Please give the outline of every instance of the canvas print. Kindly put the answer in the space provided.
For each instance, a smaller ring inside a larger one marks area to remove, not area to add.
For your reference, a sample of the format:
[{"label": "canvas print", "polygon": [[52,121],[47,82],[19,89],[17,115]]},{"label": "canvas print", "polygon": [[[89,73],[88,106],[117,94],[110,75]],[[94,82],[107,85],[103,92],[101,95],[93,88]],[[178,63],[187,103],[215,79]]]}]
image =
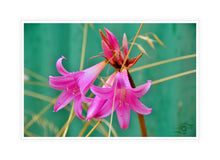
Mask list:
[{"label": "canvas print", "polygon": [[148,137],[197,137],[196,76],[196,51],[197,23],[172,23],[100,23],[46,22],[42,23],[36,22],[23,22],[23,44],[24,64],[23,83],[24,87],[23,91],[24,95],[23,118],[23,137],[30,137]]}]

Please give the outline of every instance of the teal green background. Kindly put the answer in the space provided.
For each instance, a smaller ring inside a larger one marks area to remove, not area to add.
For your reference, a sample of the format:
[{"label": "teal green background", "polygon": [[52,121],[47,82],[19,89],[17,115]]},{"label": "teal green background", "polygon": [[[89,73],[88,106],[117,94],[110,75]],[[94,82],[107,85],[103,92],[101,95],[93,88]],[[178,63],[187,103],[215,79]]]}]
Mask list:
[{"label": "teal green background", "polygon": [[[155,137],[196,137],[196,73],[188,75],[161,83],[152,86],[147,94],[140,99],[148,107],[153,109],[151,114],[144,116],[147,128],[148,136]],[[64,66],[69,72],[74,72],[79,70],[82,46],[84,24],[78,23],[24,23],[24,67],[43,76],[48,79],[49,75],[60,76],[56,69],[56,62],[62,55],[68,59],[63,61]],[[145,23],[139,35],[150,32],[154,32],[167,47],[162,47],[159,43],[155,43],[155,50],[152,49],[147,42],[141,39],[137,39],[136,43],[140,44],[150,56],[143,55],[142,57],[133,68],[160,61],[196,53],[196,23]],[[120,45],[122,44],[123,33],[126,33],[128,40],[134,38],[140,26],[138,23],[93,23],[94,27],[88,26],[87,42],[84,68],[90,67],[104,59],[100,57],[89,60],[90,57],[100,54],[102,51],[99,29],[103,30],[104,27],[108,28],[117,38]],[[183,60],[170,63],[131,73],[136,86],[146,83],[149,80],[156,80],[190,70],[196,69],[196,57],[191,59]],[[68,119],[71,105],[57,112],[53,112],[53,106],[37,121],[27,130],[39,136],[55,136]],[[24,95],[24,126],[30,121],[32,117],[41,111],[49,102],[37,99],[30,96]],[[141,137],[137,114],[131,110],[131,115],[129,128],[125,130],[121,130],[115,112],[113,115],[113,126],[120,137]],[[51,97],[55,97],[59,95],[60,91],[47,87],[24,84],[24,89],[29,90]],[[77,136],[84,125],[86,121],[75,118],[70,125],[67,136],[72,137]],[[131,51],[130,57],[134,57],[141,53],[136,46]],[[98,129],[90,135],[101,137],[103,136]],[[100,75],[107,76],[108,65]],[[40,81],[31,76],[29,81]],[[93,126],[89,126],[84,135],[85,136]],[[113,72],[112,66],[110,68],[109,73]],[[105,119],[110,121],[110,116]],[[99,84],[98,80],[94,83]]]}]

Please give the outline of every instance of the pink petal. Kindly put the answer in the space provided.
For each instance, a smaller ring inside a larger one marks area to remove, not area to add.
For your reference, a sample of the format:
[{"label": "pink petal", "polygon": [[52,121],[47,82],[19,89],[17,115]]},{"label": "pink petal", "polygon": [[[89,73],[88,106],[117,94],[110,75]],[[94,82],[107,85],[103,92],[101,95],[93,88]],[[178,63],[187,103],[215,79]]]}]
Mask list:
[{"label": "pink petal", "polygon": [[124,33],[122,44],[124,53],[126,56],[128,52],[128,44],[126,34]]},{"label": "pink petal", "polygon": [[107,38],[108,39],[110,44],[114,50],[120,50],[120,47],[118,42],[116,38],[113,33],[108,30],[109,29],[104,28],[105,32],[106,32]]},{"label": "pink petal", "polygon": [[113,60],[112,53],[109,47],[103,39],[102,42],[102,47],[105,55],[107,59],[107,61],[108,59],[111,64],[115,64],[115,62]]},{"label": "pink petal", "polygon": [[142,103],[136,98],[130,98],[130,102],[129,105],[131,109],[135,112],[143,115],[147,115],[151,113],[152,112],[152,108],[149,108]]},{"label": "pink petal", "polygon": [[147,80],[149,81],[145,84],[135,88],[132,88],[132,92],[134,93],[137,98],[138,96],[138,98],[143,96],[147,93],[151,86],[151,80]]},{"label": "pink petal", "polygon": [[71,102],[74,98],[74,97],[71,91],[64,90],[58,98],[55,104],[54,108],[54,112],[57,112],[58,111],[64,107]]},{"label": "pink petal", "polygon": [[74,111],[77,117],[79,117],[81,119],[85,119],[82,115],[82,102],[80,98],[76,98],[74,101]]},{"label": "pink petal", "polygon": [[89,120],[93,118],[100,110],[100,109],[104,104],[107,100],[101,98],[97,96],[93,99],[93,101],[89,107],[87,114],[87,118],[85,119]]},{"label": "pink petal", "polygon": [[142,57],[143,53],[141,53],[141,54],[134,58],[128,59],[128,66],[126,67],[130,68],[136,64],[138,60]]},{"label": "pink petal", "polygon": [[[107,100],[106,100],[104,104],[97,114],[94,116],[94,118],[99,119],[101,119],[107,117],[112,114],[115,110],[117,104],[116,104],[113,106],[113,100],[111,99]],[[113,111],[112,110],[112,106],[113,108],[114,106]]]},{"label": "pink petal", "polygon": [[[113,83],[116,75],[118,73],[116,71],[112,74],[109,77],[103,86],[103,88],[110,88],[110,86],[112,86]],[[109,86],[109,85],[111,85]]]},{"label": "pink petal", "polygon": [[123,69],[121,73],[124,81],[124,86],[125,84],[124,88],[130,88],[128,89],[132,88],[130,83],[128,75],[128,71],[125,69]]},{"label": "pink petal", "polygon": [[70,73],[67,71],[66,70],[63,66],[62,63],[62,59],[66,59],[63,55],[62,57],[58,59],[56,63],[56,67],[58,71],[61,75],[66,75]]},{"label": "pink petal", "polygon": [[116,111],[120,127],[122,128],[120,129],[124,129],[128,128],[130,120],[130,108],[123,103],[122,102],[122,106],[117,107]]},{"label": "pink petal", "polygon": [[[100,112],[101,108],[103,108],[103,106],[107,100],[99,97],[97,96],[96,96],[90,106],[87,113],[87,119],[89,120],[95,116],[98,112]],[[111,88],[106,84],[112,85],[116,74],[116,72],[114,72],[114,73],[110,75],[106,82],[102,87],[103,88]],[[106,116],[101,114],[103,113],[100,113],[101,115],[102,116]],[[104,112],[105,114],[105,111]]]},{"label": "pink petal", "polygon": [[116,75],[114,83],[112,88],[115,88],[116,82],[117,84],[116,88],[119,89],[131,88],[130,85],[130,83],[127,75],[127,71],[125,70],[123,70],[121,74],[119,71]]},{"label": "pink petal", "polygon": [[106,99],[113,97],[114,90],[111,88],[104,88],[98,87],[94,85],[93,84],[90,88],[91,91],[97,96],[101,98]]},{"label": "pink petal", "polygon": [[82,73],[83,71],[84,75],[80,77],[80,78],[78,82],[79,87],[82,94],[83,95],[85,95],[88,90],[89,90],[90,86],[95,80],[96,78],[104,68],[106,65],[107,64],[106,61],[103,61],[85,70],[81,71]]},{"label": "pink petal", "polygon": [[112,54],[111,50],[104,40],[102,40],[102,46],[104,53],[107,58],[108,59],[112,58]]},{"label": "pink petal", "polygon": [[76,73],[69,73],[68,75],[62,76],[52,77],[54,76],[49,76],[49,83],[51,87],[55,89],[62,90],[69,88],[72,88],[77,82],[79,76],[82,76],[82,73],[77,72],[79,73],[74,72]]},{"label": "pink petal", "polygon": [[82,102],[87,103],[91,102],[93,99],[93,98],[86,97],[83,95],[81,95],[81,98]]}]

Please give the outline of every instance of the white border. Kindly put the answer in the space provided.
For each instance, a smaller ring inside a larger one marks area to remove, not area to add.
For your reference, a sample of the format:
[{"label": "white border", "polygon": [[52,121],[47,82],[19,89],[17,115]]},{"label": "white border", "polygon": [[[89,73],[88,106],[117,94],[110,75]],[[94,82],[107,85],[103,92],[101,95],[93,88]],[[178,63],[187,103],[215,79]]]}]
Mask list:
[{"label": "white border", "polygon": [[[59,20],[42,20],[38,19],[34,20],[23,19],[20,21],[21,29],[21,49],[22,61],[21,59],[22,64],[21,68],[22,68],[22,77],[21,81],[22,85],[22,110],[21,108],[22,113],[21,122],[22,120],[21,127],[22,125],[21,138],[23,140],[197,140],[197,142],[200,138],[199,137],[199,128],[198,124],[199,120],[198,107],[199,92],[198,88],[198,79],[199,69],[198,71],[199,65],[198,59],[199,57],[199,45],[198,47],[199,36],[198,32],[199,28],[199,20],[188,20],[184,21],[178,20],[163,20],[157,21],[159,20],[151,21],[153,20],[147,21],[120,21],[122,20],[114,21],[103,21],[99,20],[95,21],[87,21]],[[24,137],[24,23],[196,23],[196,137]]]}]

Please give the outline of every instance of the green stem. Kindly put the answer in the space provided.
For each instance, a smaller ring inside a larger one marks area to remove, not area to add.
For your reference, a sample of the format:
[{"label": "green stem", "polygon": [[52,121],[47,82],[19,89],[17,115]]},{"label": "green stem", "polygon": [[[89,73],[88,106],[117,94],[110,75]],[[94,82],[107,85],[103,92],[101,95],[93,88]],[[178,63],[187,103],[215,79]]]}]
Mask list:
[{"label": "green stem", "polygon": [[150,64],[135,68],[130,70],[130,73],[138,71],[149,68],[160,65],[176,61],[187,59],[191,58],[196,57],[196,54],[191,54],[193,55],[189,55],[175,58],[162,61],[157,62]]},{"label": "green stem", "polygon": [[[142,137],[147,137],[147,131],[145,123],[144,116],[140,114],[136,114],[138,115],[139,123],[141,131]],[[128,70],[128,75],[130,83],[132,88],[135,88],[136,87],[134,82]]]}]

